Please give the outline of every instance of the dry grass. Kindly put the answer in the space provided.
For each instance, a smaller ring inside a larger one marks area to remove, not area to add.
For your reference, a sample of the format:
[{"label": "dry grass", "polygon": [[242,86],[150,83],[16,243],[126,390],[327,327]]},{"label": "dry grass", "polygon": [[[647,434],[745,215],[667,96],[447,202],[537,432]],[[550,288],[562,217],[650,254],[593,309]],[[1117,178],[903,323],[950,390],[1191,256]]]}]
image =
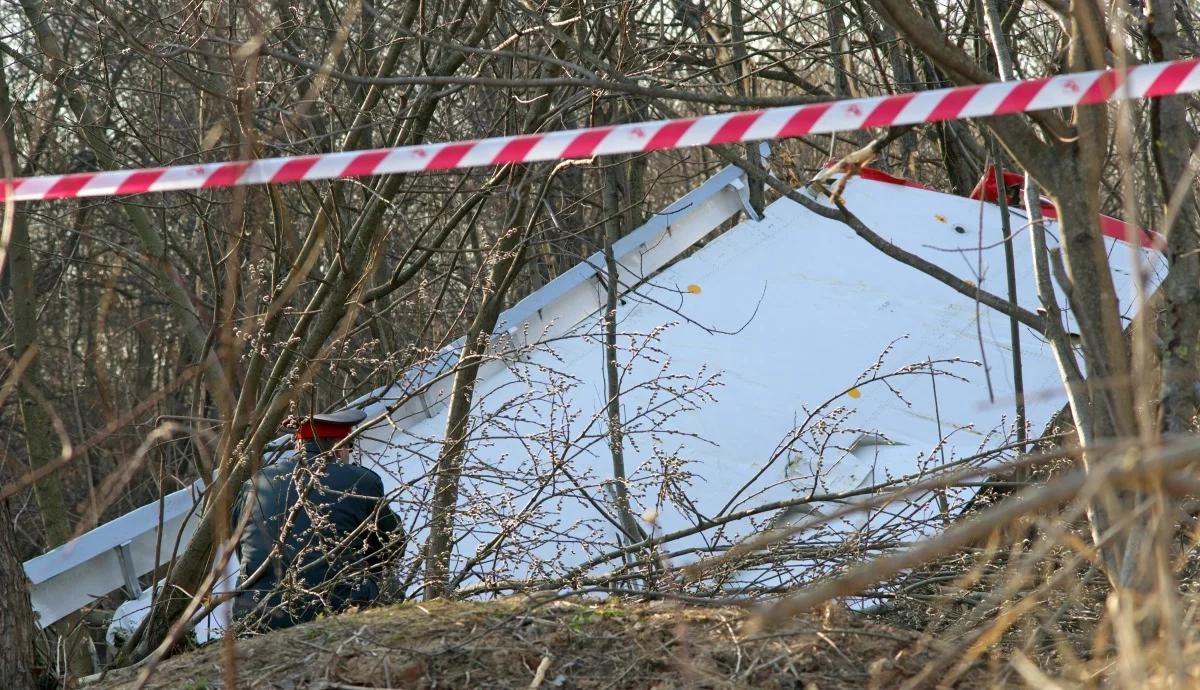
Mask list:
[{"label": "dry grass", "polygon": [[[868,621],[840,608],[798,617],[787,626],[764,633],[753,633],[752,613],[738,608],[707,608],[667,602],[600,601],[575,599],[538,602],[522,596],[499,601],[411,603],[344,615],[237,642],[239,687],[288,690],[299,688],[639,688],[888,688],[916,675],[934,653],[917,633]],[[220,645],[213,645],[167,660],[157,669],[146,688],[225,689]],[[115,671],[95,688],[135,688],[137,669]]]},{"label": "dry grass", "polygon": [[[979,524],[978,539],[947,541],[946,533],[934,535],[903,552],[857,563],[849,572],[866,584],[846,592],[881,602],[870,619],[832,604],[845,573],[760,603],[758,609],[664,601],[564,599],[517,596],[498,601],[412,603],[346,615],[236,643],[238,688],[499,688],[951,688],[968,687],[1111,688],[1200,688],[1200,549],[1200,486],[1189,477],[1200,454],[1200,442],[1191,438],[1132,467],[1102,466],[1094,471],[1113,478],[1085,496],[1091,480],[1068,463],[1037,468],[1030,484],[1015,494],[985,491],[955,525]],[[1172,487],[1117,515],[1123,528],[1106,531],[1101,546],[1125,530],[1154,537],[1155,549],[1136,562],[1160,573],[1153,589],[1111,588],[1084,509],[1089,504],[1114,504],[1121,483],[1158,464],[1170,471],[1162,485]],[[196,650],[163,663],[146,688],[229,688],[220,647]],[[136,687],[137,669],[113,673],[100,687]],[[1038,496],[1069,487],[1055,501],[1012,505],[1026,495]],[[1152,529],[1154,519],[1170,529]],[[832,596],[813,597],[823,587]],[[808,596],[807,608],[794,604]]]}]

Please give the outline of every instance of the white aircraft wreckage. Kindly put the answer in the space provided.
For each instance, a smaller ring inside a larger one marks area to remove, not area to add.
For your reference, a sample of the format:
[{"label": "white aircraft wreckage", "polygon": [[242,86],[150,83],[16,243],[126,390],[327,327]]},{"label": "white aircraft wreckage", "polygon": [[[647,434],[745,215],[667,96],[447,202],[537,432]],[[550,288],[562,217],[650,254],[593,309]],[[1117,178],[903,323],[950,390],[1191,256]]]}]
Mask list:
[{"label": "white aircraft wreckage", "polygon": [[[676,564],[724,552],[746,535],[837,510],[854,493],[1013,445],[1015,399],[1010,319],[868,245],[843,223],[822,218],[789,199],[776,200],[759,219],[747,203],[747,182],[739,169],[727,168],[622,239],[614,250],[621,268],[618,334],[624,460],[633,509],[646,535],[684,535],[659,545],[660,556]],[[552,582],[570,572],[575,587],[619,566],[624,539],[613,501],[613,465],[607,430],[603,318],[607,273],[598,253],[506,311],[478,381],[460,498],[452,574],[456,586],[478,593],[501,591],[513,581]],[[43,627],[122,587],[128,599],[110,629],[110,642],[134,629],[150,603],[149,574],[185,545],[196,522],[203,483],[128,513],[24,565],[33,585],[32,600]],[[993,293],[1006,294],[1006,272],[999,206],[920,188],[876,174],[850,180],[843,193],[847,206],[869,227],[893,244]],[[451,368],[462,342],[449,346],[438,360],[356,403],[370,415],[358,440],[357,460],[379,472],[413,538],[409,556],[423,540],[434,465],[444,433]],[[974,489],[959,486],[941,500],[923,497],[839,518],[802,534],[788,554],[714,584],[732,594],[803,582],[874,549],[896,546],[938,526],[946,505],[960,505]],[[1036,433],[1064,403],[1058,370],[1046,341],[1022,325],[1019,336],[1027,419]],[[1127,318],[1134,306],[1133,262],[1140,262],[1153,287],[1166,269],[1159,253],[1108,238],[1113,277]],[[1019,303],[1030,312],[1038,308],[1024,213],[1011,209]],[[200,641],[219,634],[228,612],[220,608],[195,628]],[[219,590],[233,587],[233,562]]]}]

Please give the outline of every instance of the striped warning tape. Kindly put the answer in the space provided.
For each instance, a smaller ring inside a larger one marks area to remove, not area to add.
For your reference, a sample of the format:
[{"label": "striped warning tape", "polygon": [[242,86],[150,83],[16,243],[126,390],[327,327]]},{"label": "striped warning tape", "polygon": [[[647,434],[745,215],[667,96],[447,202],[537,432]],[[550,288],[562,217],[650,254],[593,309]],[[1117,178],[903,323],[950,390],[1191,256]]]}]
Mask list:
[{"label": "striped warning tape", "polygon": [[1084,72],[1046,78],[968,86],[735,113],[518,136],[348,152],[195,165],[17,178],[0,189],[0,200],[25,201],[231,187],[241,185],[272,184],[490,166],[762,140],[1070,107],[1127,99],[1165,96],[1200,91],[1200,59],[1134,66],[1130,69]]}]

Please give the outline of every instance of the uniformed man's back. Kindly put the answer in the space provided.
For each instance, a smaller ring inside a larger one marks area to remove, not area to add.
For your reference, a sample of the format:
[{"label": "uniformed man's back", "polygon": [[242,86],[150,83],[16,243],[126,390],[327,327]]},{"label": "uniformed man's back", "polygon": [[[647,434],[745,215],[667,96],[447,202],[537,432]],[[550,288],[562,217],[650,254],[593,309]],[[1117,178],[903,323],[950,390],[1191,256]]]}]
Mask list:
[{"label": "uniformed man's back", "polygon": [[309,620],[324,611],[340,611],[348,606],[368,604],[378,596],[379,588],[374,579],[387,559],[385,544],[402,540],[400,522],[387,505],[380,477],[369,469],[336,461],[327,455],[305,459],[288,459],[261,470],[243,486],[232,516],[234,527],[246,521],[238,549],[241,573],[234,614],[264,628],[278,628]]}]

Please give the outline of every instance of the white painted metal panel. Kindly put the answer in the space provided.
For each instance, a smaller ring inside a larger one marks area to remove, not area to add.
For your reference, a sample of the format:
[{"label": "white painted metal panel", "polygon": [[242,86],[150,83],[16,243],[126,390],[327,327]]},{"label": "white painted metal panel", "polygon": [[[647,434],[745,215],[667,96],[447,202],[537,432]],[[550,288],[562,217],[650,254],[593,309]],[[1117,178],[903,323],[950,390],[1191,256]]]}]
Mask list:
[{"label": "white painted metal panel", "polygon": [[118,555],[118,548],[127,544],[134,577],[150,572],[156,563],[168,561],[177,543],[186,544],[194,527],[194,521],[190,519],[197,495],[194,487],[168,494],[162,502],[146,505],[100,526],[69,542],[25,563],[24,567],[32,585],[31,600],[40,624],[44,627],[124,585],[126,580]]},{"label": "white painted metal panel", "polygon": [[[630,424],[626,458],[638,509],[656,509],[660,530],[671,531],[726,512],[814,489],[846,490],[917,470],[922,464],[942,460],[930,454],[942,437],[947,460],[999,444],[1011,425],[1012,391],[1007,319],[871,248],[840,223],[820,218],[787,199],[773,203],[763,221],[747,221],[661,272],[656,272],[741,209],[746,196],[737,170],[726,170],[622,240],[617,249],[626,294],[619,312],[623,366],[623,416]],[[478,529],[456,545],[458,565],[531,504],[557,530],[518,529],[506,563],[484,562],[479,575],[500,578],[555,574],[618,544],[603,486],[612,472],[604,435],[604,383],[598,309],[603,302],[602,259],[597,254],[507,311],[492,351],[502,354],[481,368],[472,448],[463,495],[464,520]],[[852,210],[886,239],[1002,296],[1005,282],[997,207],[930,191],[858,179],[844,193]],[[379,471],[419,537],[429,492],[429,475],[441,436],[457,342],[426,367],[358,402],[379,419],[360,442],[360,460]],[[155,504],[100,527],[61,550],[27,563],[44,623],[123,584],[110,555],[117,544],[154,533]],[[1028,408],[1035,431],[1061,403],[1060,385],[1050,353],[1034,332],[1021,328]],[[836,449],[819,456],[798,443],[777,454],[780,444],[809,411],[829,399],[844,410]],[[957,358],[934,383],[929,374],[900,376],[884,384],[855,382],[887,350],[880,374],[927,360]],[[1136,256],[1161,271],[1161,261],[1118,242],[1109,242],[1115,278],[1125,311],[1131,306],[1130,266]],[[1019,301],[1029,309],[1036,308],[1026,234],[1017,234]],[[715,375],[721,380],[705,400],[659,407],[675,388]],[[653,480],[662,463],[679,463],[694,475],[666,491]],[[727,542],[762,525],[744,523],[722,537]],[[981,342],[995,396],[989,401],[981,354]],[[655,409],[667,419],[656,426],[638,415]],[[170,518],[183,515],[176,493],[168,498]],[[141,549],[136,566],[142,575],[154,565]],[[569,458],[569,477],[554,463]],[[505,484],[511,504],[496,497]],[[846,529],[863,527],[861,519],[847,522]],[[1014,211],[1015,229],[1025,221]]]},{"label": "white painted metal panel", "polygon": [[[646,335],[673,323],[654,338],[655,356],[634,361],[624,375],[623,414],[626,421],[654,405],[657,392],[645,387],[664,372],[682,382],[715,372],[723,378],[713,401],[682,407],[658,432],[635,424],[626,451],[638,511],[653,509],[666,533],[756,503],[793,497],[813,488],[841,491],[911,473],[925,463],[966,456],[1011,439],[1013,393],[1008,320],[870,247],[843,224],[817,217],[789,200],[773,203],[764,221],[742,223],[627,296],[620,311],[620,332]],[[603,438],[604,390],[599,316],[595,314],[550,346],[493,363],[477,385],[475,420],[463,491],[463,520],[473,528],[457,546],[456,563],[464,563],[537,495],[540,482],[561,493],[544,507],[557,532],[529,528],[514,536],[508,564],[488,563],[481,575],[492,579],[558,573],[618,544],[617,531],[597,507],[606,505],[602,485],[611,475],[611,460]],[[997,294],[1006,294],[998,207],[950,195],[860,179],[851,182],[845,195],[852,210],[889,241]],[[444,408],[436,407],[421,416],[397,416],[375,428],[361,445],[367,463],[380,468],[401,502],[418,508],[428,503],[428,482],[444,425]],[[859,387],[833,404],[846,408],[841,439],[821,458],[797,448],[768,463],[780,443],[810,409],[850,387],[887,350],[881,373],[933,359],[957,359],[938,366],[950,376],[910,375]],[[1036,432],[1063,403],[1056,365],[1040,337],[1021,327],[1028,414]],[[678,458],[696,475],[686,487],[687,506],[662,499],[651,472],[663,457]],[[1020,304],[1037,308],[1026,233],[1019,233],[1016,248]],[[1132,288],[1126,268],[1134,255],[1123,243],[1109,242],[1122,305],[1129,305]],[[550,481],[553,460],[572,453],[571,476]],[[746,522],[725,535],[726,542],[762,526]],[[559,440],[545,440],[551,426],[558,425]],[[862,527],[865,518],[847,521],[846,529]],[[735,498],[738,486],[763,474]],[[698,535],[682,545],[704,546]],[[536,467],[525,480],[513,476]],[[1014,213],[1015,229],[1025,222]]]}]

